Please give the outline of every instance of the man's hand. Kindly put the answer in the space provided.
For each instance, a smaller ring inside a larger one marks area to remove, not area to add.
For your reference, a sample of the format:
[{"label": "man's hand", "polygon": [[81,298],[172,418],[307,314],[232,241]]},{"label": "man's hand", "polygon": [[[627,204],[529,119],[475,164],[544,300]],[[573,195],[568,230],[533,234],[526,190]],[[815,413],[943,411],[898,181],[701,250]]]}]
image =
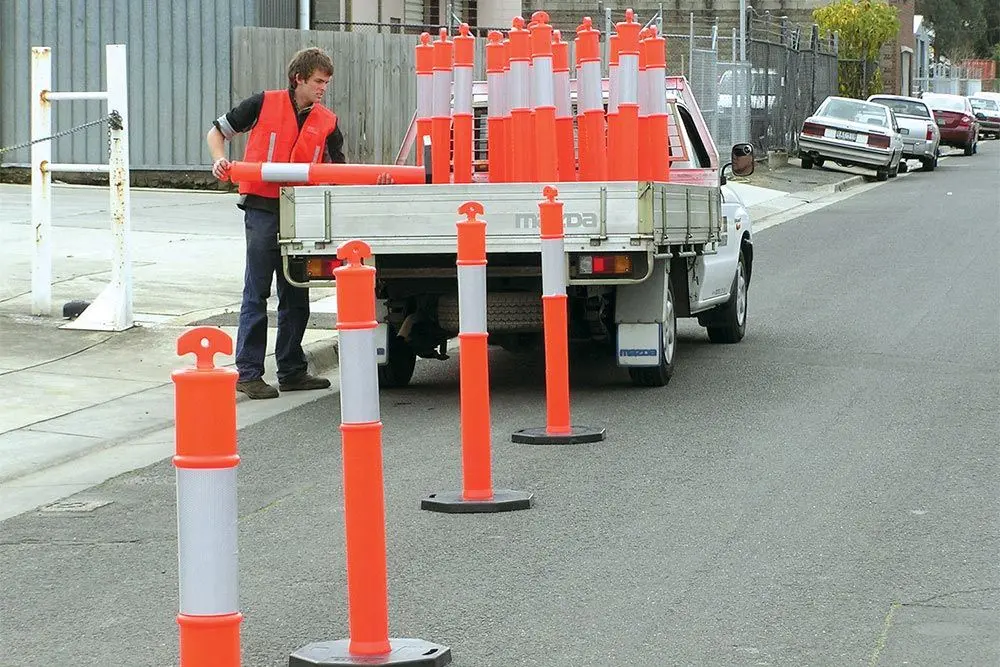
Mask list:
[{"label": "man's hand", "polygon": [[230,162],[224,157],[218,159],[213,163],[212,172],[215,177],[220,180],[228,180],[230,166]]},{"label": "man's hand", "polygon": [[395,182],[390,173],[384,172],[377,177],[376,184],[381,185],[394,184]]}]

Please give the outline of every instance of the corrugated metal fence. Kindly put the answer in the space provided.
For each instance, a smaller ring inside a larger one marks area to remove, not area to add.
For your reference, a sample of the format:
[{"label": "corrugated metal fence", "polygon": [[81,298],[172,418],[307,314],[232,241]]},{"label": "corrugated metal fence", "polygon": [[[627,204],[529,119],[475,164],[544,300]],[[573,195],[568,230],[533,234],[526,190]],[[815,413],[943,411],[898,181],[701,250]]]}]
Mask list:
[{"label": "corrugated metal fence", "polygon": [[[232,27],[257,20],[255,0],[175,0],[155,3],[124,0],[2,0],[0,8],[0,145],[9,146],[30,140],[30,49],[34,46],[49,46],[52,50],[53,90],[104,90],[105,44],[126,43],[128,64],[131,162],[135,169],[172,169],[206,165],[209,161],[204,136],[211,119],[230,106],[230,55]],[[65,163],[107,162],[107,126],[92,127],[53,141],[53,159]],[[53,130],[61,131],[99,117],[105,111],[103,101],[61,101],[54,104]],[[30,162],[29,148],[0,154],[0,164],[21,166]]]}]

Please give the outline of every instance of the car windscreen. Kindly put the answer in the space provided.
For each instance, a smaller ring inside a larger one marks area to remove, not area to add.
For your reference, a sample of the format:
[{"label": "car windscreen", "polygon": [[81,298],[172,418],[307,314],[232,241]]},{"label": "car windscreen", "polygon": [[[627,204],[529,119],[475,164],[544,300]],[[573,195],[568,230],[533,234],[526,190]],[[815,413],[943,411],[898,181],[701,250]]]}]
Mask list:
[{"label": "car windscreen", "polygon": [[962,98],[945,96],[929,95],[925,95],[923,98],[932,108],[949,111],[962,112],[966,110]]},{"label": "car windscreen", "polygon": [[995,111],[1000,110],[1000,104],[993,100],[982,98],[970,98],[970,102],[973,108],[977,110],[988,110]]},{"label": "car windscreen", "polygon": [[879,105],[860,101],[841,99],[833,99],[824,104],[819,111],[820,115],[848,121],[863,123],[883,127],[889,127],[885,109]]},{"label": "car windscreen", "polygon": [[929,119],[930,115],[927,108],[924,104],[916,101],[887,98],[874,98],[870,101],[881,104],[890,108],[895,114],[900,115],[912,116]]}]

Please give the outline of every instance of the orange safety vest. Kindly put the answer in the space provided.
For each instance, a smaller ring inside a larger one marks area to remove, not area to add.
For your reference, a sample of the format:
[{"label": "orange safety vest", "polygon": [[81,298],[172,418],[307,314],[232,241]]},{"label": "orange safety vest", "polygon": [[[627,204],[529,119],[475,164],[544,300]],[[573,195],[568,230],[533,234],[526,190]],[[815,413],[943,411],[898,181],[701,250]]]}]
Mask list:
[{"label": "orange safety vest", "polygon": [[[337,117],[331,110],[319,104],[313,105],[300,131],[295,111],[288,90],[270,90],[264,92],[264,99],[259,118],[249,134],[243,160],[249,162],[322,162],[327,138],[336,128]],[[264,197],[278,198],[282,183],[270,182],[243,182],[239,184],[239,194],[252,194]]]}]

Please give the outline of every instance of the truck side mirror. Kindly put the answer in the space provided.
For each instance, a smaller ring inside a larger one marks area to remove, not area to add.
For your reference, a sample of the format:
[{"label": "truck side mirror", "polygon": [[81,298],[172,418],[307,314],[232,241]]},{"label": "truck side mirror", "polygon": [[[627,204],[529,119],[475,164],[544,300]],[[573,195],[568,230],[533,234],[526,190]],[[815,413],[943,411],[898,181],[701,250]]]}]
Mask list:
[{"label": "truck side mirror", "polygon": [[735,144],[732,149],[731,158],[733,174],[737,176],[749,176],[754,172],[755,164],[752,144],[743,142]]}]

